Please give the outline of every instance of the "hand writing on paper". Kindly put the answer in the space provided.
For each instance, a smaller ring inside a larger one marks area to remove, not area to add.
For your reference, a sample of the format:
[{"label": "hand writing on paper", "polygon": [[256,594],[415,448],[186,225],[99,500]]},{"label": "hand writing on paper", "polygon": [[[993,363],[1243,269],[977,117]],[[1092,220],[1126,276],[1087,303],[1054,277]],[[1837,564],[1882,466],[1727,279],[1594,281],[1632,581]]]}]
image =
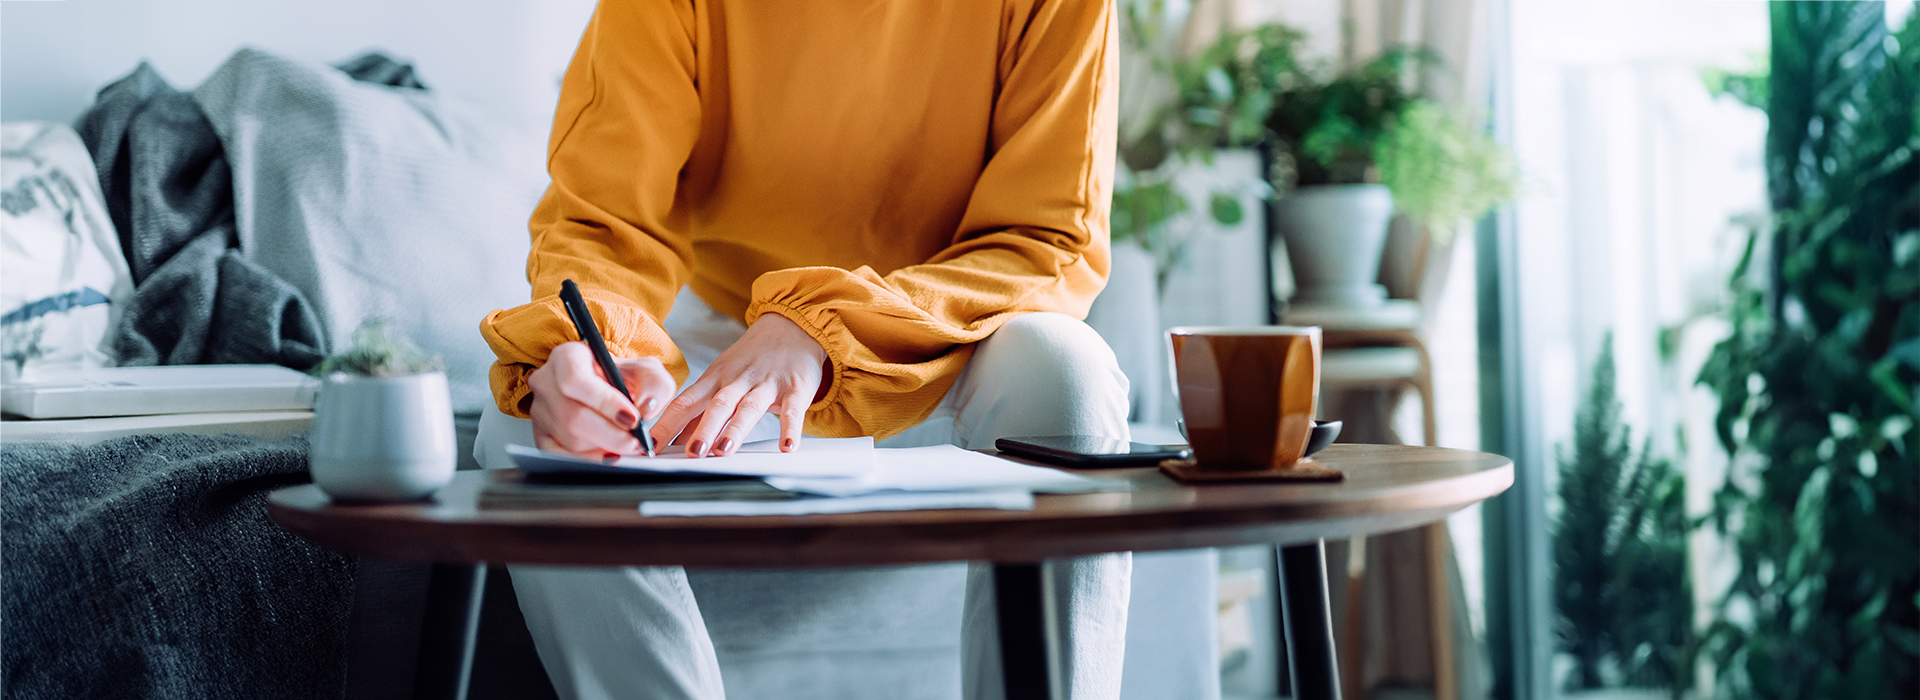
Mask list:
[{"label": "hand writing on paper", "polygon": [[778,413],[781,424],[780,451],[790,452],[797,448],[807,408],[824,393],[828,356],[822,346],[790,319],[770,313],[760,316],[739,341],[722,353],[698,380],[670,402],[650,431],[657,444],[685,444],[688,457],[723,456],[736,451],[746,434],[768,410]]},{"label": "hand writing on paper", "polygon": [[677,383],[658,358],[615,358],[615,362],[635,401],[631,403],[608,383],[585,342],[572,341],[555,347],[546,363],[529,375],[532,401],[529,407],[536,447],[595,457],[628,455],[640,452],[639,442],[629,431],[643,419],[658,413],[673,395]]}]

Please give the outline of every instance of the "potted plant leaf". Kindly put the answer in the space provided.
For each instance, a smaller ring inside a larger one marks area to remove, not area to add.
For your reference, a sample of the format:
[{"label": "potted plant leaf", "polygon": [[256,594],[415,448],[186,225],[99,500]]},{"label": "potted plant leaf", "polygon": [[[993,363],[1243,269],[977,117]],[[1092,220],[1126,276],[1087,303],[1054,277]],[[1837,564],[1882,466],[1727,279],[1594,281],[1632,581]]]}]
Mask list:
[{"label": "potted plant leaf", "polygon": [[1386,293],[1376,282],[1389,223],[1395,213],[1404,214],[1439,237],[1450,235],[1456,225],[1514,197],[1516,176],[1508,152],[1438,104],[1408,89],[1406,76],[1438,61],[1425,51],[1405,48],[1392,50],[1350,72],[1325,80],[1304,79],[1280,91],[1266,122],[1274,140],[1274,164],[1270,175],[1282,197],[1275,202],[1273,224],[1286,245],[1298,291],[1291,304],[1300,307],[1364,311],[1381,305]]},{"label": "potted plant leaf", "polygon": [[365,322],[353,333],[351,348],[327,358],[311,372],[323,381],[317,400],[310,461],[314,484],[338,501],[395,501],[423,499],[450,482],[455,468],[455,444],[449,388],[439,360],[391,333],[384,322],[376,319]]}]

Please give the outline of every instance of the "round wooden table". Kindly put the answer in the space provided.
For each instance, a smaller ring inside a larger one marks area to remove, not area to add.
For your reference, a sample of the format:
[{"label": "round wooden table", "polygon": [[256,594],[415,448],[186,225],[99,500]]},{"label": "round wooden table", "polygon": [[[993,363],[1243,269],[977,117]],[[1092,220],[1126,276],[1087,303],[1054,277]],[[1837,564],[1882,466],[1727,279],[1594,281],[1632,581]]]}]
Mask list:
[{"label": "round wooden table", "polygon": [[270,516],[276,523],[329,548],[353,554],[403,561],[479,564],[652,565],[755,568],[852,566],[964,560],[993,562],[1009,700],[1047,697],[1052,680],[1045,652],[1040,561],[1099,553],[1264,544],[1277,546],[1282,576],[1281,598],[1295,699],[1338,698],[1337,667],[1333,652],[1323,540],[1407,529],[1428,523],[1506,490],[1513,482],[1512,463],[1498,455],[1430,447],[1335,444],[1314,459],[1346,473],[1344,482],[1279,482],[1182,486],[1151,468],[1077,472],[1091,477],[1132,482],[1133,491],[1038,496],[1032,511],[959,510],[750,517],[642,517],[634,507],[482,508],[478,496],[489,475],[463,471],[429,503],[386,505],[336,505],[311,484],[283,489],[270,494]]}]

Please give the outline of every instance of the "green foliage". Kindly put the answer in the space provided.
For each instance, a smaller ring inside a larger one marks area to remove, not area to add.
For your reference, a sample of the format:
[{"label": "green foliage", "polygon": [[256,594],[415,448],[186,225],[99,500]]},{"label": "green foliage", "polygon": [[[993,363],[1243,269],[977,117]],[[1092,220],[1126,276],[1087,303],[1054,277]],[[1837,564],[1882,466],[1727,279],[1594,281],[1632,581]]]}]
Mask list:
[{"label": "green foliage", "polygon": [[352,348],[328,357],[310,372],[315,376],[324,377],[336,373],[365,377],[395,377],[442,370],[442,363],[439,357],[430,355],[412,343],[389,332],[387,321],[372,317],[363,322],[352,335]]},{"label": "green foliage", "polygon": [[1397,209],[1441,236],[1452,235],[1452,223],[1477,216],[1516,197],[1516,171],[1510,154],[1485,134],[1473,130],[1436,103],[1409,91],[1406,79],[1415,71],[1439,63],[1429,51],[1397,48],[1348,73],[1323,82],[1302,78],[1281,91],[1267,122],[1276,142],[1275,182],[1284,189],[1296,186],[1380,182],[1392,192]]},{"label": "green foliage", "polygon": [[1571,453],[1561,447],[1558,463],[1558,496],[1562,507],[1552,532],[1555,578],[1556,648],[1572,656],[1575,664],[1568,679],[1568,689],[1591,689],[1621,685],[1670,688],[1677,696],[1686,686],[1692,664],[1691,589],[1686,576],[1686,524],[1683,477],[1669,462],[1652,456],[1648,445],[1635,461],[1630,448],[1630,430],[1620,423],[1611,337],[1607,337],[1594,367],[1590,389],[1576,419]]},{"label": "green foliage", "polygon": [[1715,96],[1728,95],[1751,107],[1766,110],[1769,100],[1766,59],[1763,55],[1754,61],[1755,66],[1752,70],[1734,71],[1720,66],[1703,70],[1702,79],[1709,92]]},{"label": "green foliage", "polygon": [[1920,683],[1920,431],[1912,429],[1920,416],[1920,52],[1920,22],[1889,34],[1877,1],[1771,4],[1771,65],[1764,92],[1769,116],[1767,167],[1773,223],[1754,231],[1733,277],[1732,335],[1716,347],[1700,377],[1722,400],[1716,423],[1721,442],[1734,457],[1734,471],[1715,499],[1712,522],[1735,546],[1741,565],[1705,639],[1723,693],[1734,698],[1907,698]]},{"label": "green foliage", "polygon": [[1279,102],[1266,121],[1279,146],[1281,185],[1294,186],[1372,182],[1379,180],[1373,170],[1374,145],[1386,134],[1394,119],[1419,98],[1408,88],[1408,77],[1415,69],[1438,61],[1428,52],[1396,48],[1347,73],[1325,80],[1302,79],[1279,95]]},{"label": "green foliage", "polygon": [[1428,228],[1437,236],[1450,236],[1456,227],[1449,224],[1476,217],[1497,205],[1512,200],[1516,194],[1516,174],[1511,155],[1484,133],[1473,131],[1435,103],[1421,100],[1407,106],[1373,147],[1381,181],[1392,193],[1397,209]]},{"label": "green foliage", "polygon": [[1303,34],[1282,25],[1268,24],[1246,31],[1226,34],[1191,60],[1173,62],[1172,71],[1180,90],[1186,147],[1191,148],[1237,148],[1259,145],[1266,137],[1265,123],[1280,91],[1296,83],[1300,70],[1293,51]]},{"label": "green foliage", "polygon": [[[1168,266],[1180,259],[1186,242],[1167,229],[1174,218],[1203,205],[1214,222],[1231,227],[1245,219],[1239,191],[1213,191],[1206,202],[1191,202],[1172,184],[1170,168],[1182,162],[1210,162],[1214,149],[1254,147],[1266,138],[1264,123],[1279,90],[1292,83],[1298,70],[1293,51],[1302,34],[1276,23],[1225,35],[1191,58],[1176,58],[1162,48],[1167,29],[1164,25],[1165,8],[1156,2],[1134,2],[1123,5],[1130,51],[1147,59],[1146,65],[1169,83],[1168,99],[1135,116],[1148,124],[1122,124],[1119,148],[1121,172],[1114,186],[1111,231],[1114,242],[1133,240],[1155,256],[1164,274]],[[1265,183],[1250,183],[1264,197]]]},{"label": "green foliage", "polygon": [[1190,204],[1167,177],[1135,176],[1124,186],[1116,186],[1112,198],[1111,221],[1114,240],[1134,240],[1149,251],[1163,250],[1171,245],[1165,225],[1171,219],[1190,210]]}]

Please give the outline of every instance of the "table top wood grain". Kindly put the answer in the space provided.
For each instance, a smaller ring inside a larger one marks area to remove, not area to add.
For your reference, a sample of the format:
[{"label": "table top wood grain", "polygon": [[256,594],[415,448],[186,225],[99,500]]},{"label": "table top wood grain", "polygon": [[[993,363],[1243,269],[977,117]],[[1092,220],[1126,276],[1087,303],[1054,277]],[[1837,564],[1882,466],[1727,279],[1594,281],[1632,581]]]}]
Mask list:
[{"label": "table top wood grain", "polygon": [[1399,530],[1426,524],[1507,489],[1513,482],[1513,463],[1497,455],[1443,448],[1371,445],[1333,445],[1314,458],[1347,474],[1339,483],[1255,483],[1188,486],[1175,483],[1153,468],[1079,471],[1093,478],[1132,481],[1135,490],[1069,495],[1040,495],[1032,511],[956,510],[752,517],[643,517],[632,507],[480,508],[477,498],[488,477],[480,472],[462,472],[428,504],[337,505],[311,484],[270,493],[270,518],[285,528],[338,551],[400,561],[577,565],[680,565],[700,567],[823,567],[967,560],[1021,562],[1115,551],[1143,551],[1254,544],[1286,544]]}]

